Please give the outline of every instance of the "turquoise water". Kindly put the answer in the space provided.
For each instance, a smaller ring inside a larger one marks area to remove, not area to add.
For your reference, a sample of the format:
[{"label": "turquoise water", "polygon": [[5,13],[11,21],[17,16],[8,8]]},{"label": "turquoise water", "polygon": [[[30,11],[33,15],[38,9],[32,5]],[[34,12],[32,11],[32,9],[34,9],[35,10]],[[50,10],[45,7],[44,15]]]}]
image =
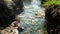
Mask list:
[{"label": "turquoise water", "polygon": [[32,0],[30,5],[26,6],[25,4],[23,10],[24,8],[24,12],[19,15],[21,18],[20,22],[21,20],[20,24],[21,23],[24,28],[24,31],[19,34],[43,34],[43,28],[45,23],[44,22],[44,16],[38,17],[34,14],[36,14],[36,12],[40,11],[44,11],[44,9],[45,8],[41,7],[41,1],[39,0]]}]

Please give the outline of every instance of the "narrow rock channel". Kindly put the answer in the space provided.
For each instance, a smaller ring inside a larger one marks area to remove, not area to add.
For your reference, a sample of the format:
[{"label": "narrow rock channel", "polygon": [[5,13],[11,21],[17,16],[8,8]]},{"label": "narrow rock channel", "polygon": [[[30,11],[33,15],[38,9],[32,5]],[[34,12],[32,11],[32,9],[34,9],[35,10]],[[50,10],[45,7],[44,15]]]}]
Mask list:
[{"label": "narrow rock channel", "polygon": [[28,4],[27,2],[27,6],[24,1],[24,5],[24,9],[23,7],[24,11],[24,12],[17,16],[21,17],[20,23],[23,25],[24,29],[25,30],[20,33],[21,34],[43,34],[42,30],[43,32],[44,23],[45,25],[44,20],[44,10],[45,10],[41,5],[41,0],[30,0],[32,1]]}]

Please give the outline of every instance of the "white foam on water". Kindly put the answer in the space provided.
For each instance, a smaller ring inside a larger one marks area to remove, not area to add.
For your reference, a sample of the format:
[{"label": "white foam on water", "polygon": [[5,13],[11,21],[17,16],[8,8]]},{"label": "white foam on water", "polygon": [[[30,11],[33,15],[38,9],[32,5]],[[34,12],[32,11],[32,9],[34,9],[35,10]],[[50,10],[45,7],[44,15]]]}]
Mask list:
[{"label": "white foam on water", "polygon": [[[24,13],[19,15],[19,16],[23,16],[20,23],[24,26],[25,30],[20,34],[26,33],[35,34],[43,34],[44,33],[40,31],[39,33],[38,32],[38,30],[42,30],[42,29],[44,25],[44,17],[38,18],[37,19],[35,13],[38,11],[44,11],[44,9],[45,8],[41,7],[41,1],[39,0],[31,0],[31,4],[27,6],[25,4],[24,7]],[[33,20],[33,21],[32,22],[32,20]],[[42,33],[40,33],[40,32],[41,32]]]}]

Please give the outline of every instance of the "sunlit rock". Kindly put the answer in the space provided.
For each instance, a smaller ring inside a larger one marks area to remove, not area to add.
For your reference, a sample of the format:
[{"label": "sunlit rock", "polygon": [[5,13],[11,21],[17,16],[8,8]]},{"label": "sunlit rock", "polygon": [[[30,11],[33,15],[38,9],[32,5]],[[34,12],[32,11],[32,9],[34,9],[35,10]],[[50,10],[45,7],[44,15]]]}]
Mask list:
[{"label": "sunlit rock", "polygon": [[36,13],[37,17],[40,17],[45,16],[45,12],[43,11],[37,11]]},{"label": "sunlit rock", "polygon": [[22,30],[23,32],[24,27],[22,27],[22,26],[19,22],[15,21],[13,22],[12,23],[9,27],[7,27],[4,29],[0,31],[1,34],[17,34],[21,32]]}]

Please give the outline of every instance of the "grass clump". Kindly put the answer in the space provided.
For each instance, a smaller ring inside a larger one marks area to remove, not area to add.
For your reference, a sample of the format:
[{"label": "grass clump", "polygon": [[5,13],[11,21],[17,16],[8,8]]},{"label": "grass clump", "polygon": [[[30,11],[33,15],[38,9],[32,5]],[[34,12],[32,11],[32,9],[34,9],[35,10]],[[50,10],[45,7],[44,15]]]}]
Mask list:
[{"label": "grass clump", "polygon": [[45,1],[43,5],[45,6],[56,5],[60,6],[60,0],[46,0],[46,3]]}]

